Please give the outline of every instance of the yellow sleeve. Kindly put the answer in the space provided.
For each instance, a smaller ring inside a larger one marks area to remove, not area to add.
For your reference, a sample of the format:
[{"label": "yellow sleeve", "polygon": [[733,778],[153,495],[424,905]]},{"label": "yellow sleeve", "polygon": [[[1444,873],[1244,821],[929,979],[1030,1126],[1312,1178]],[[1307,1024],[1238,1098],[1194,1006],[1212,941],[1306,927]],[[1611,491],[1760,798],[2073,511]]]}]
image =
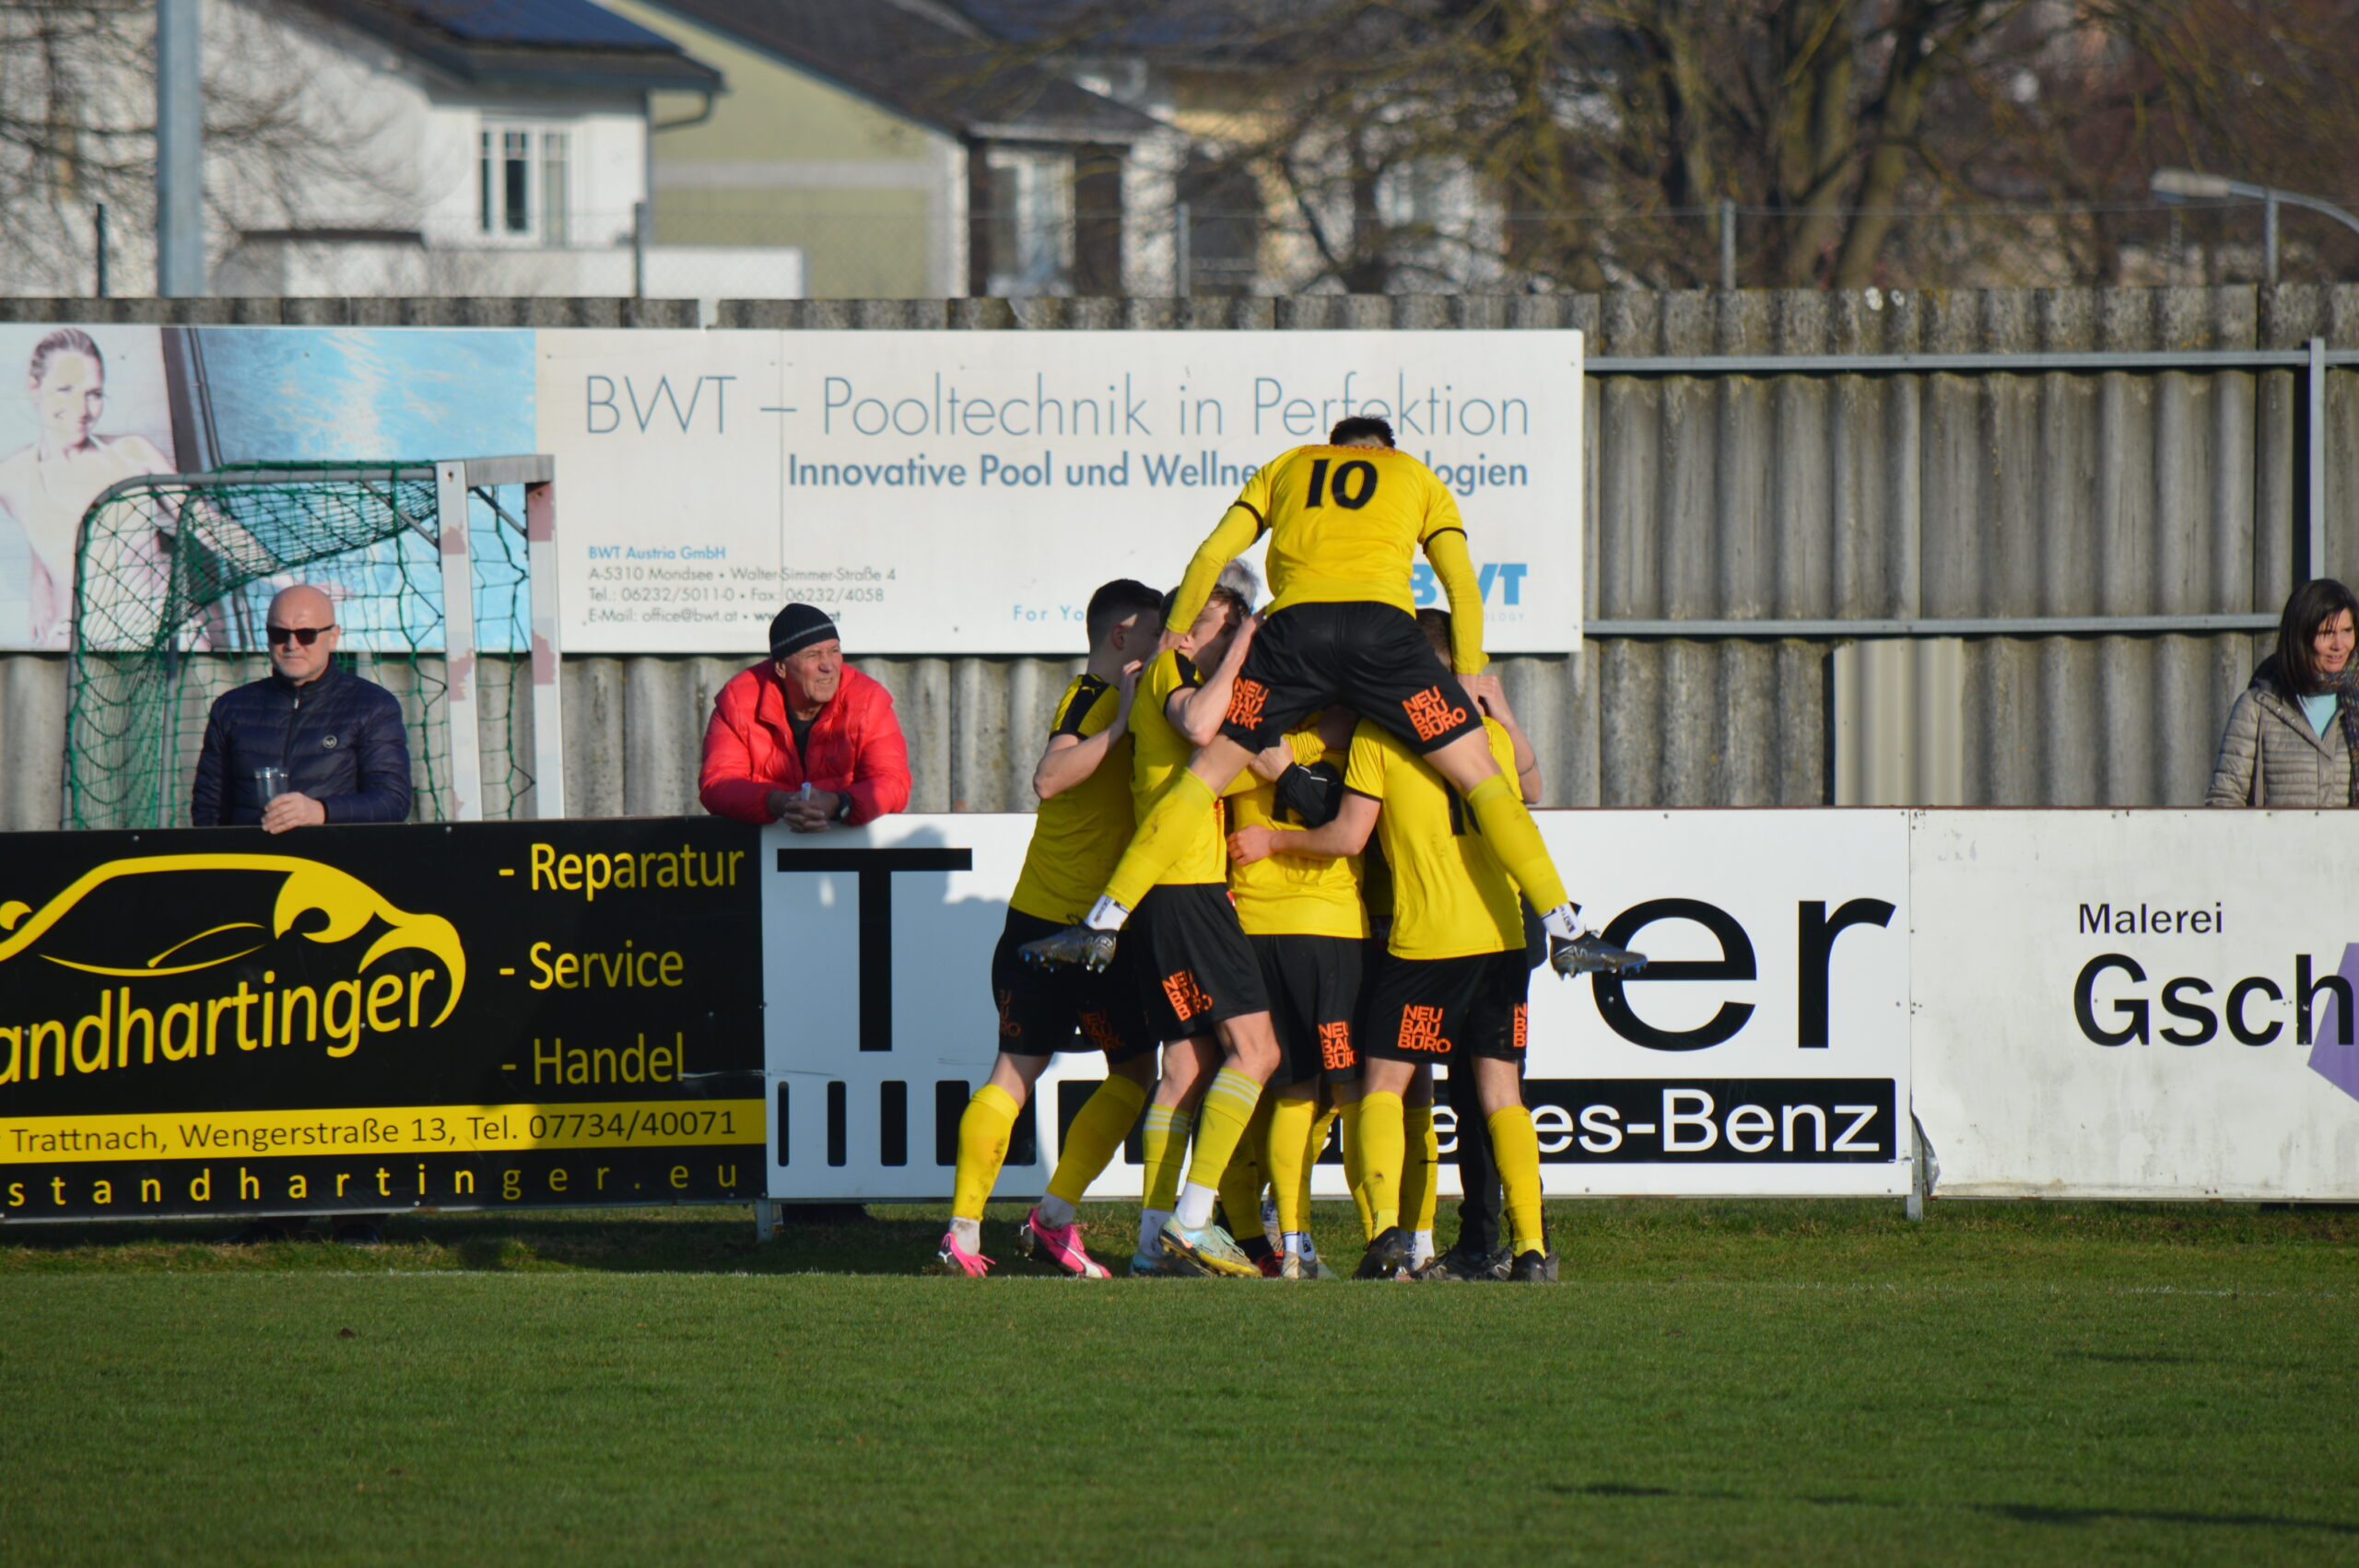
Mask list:
[{"label": "yellow sleeve", "polygon": [[1437,534],[1452,530],[1463,532],[1463,524],[1454,494],[1438,477],[1428,471],[1426,513],[1417,535],[1420,544],[1426,544]]},{"label": "yellow sleeve", "polygon": [[1356,729],[1351,742],[1344,782],[1346,790],[1379,801],[1384,797],[1385,758],[1382,731],[1364,720]]},{"label": "yellow sleeve", "polygon": [[1495,720],[1485,718],[1484,724],[1487,742],[1492,755],[1511,784],[1515,785],[1520,799],[1521,787],[1514,758],[1513,742],[1503,725]]},{"label": "yellow sleeve", "polygon": [[1320,761],[1327,753],[1315,724],[1287,733],[1284,738],[1290,750],[1294,762],[1300,766],[1308,766]]},{"label": "yellow sleeve", "polygon": [[1273,474],[1279,463],[1273,462],[1257,471],[1191,560],[1181,583],[1166,627],[1186,630],[1202,612],[1222,569],[1258,540],[1267,525]]},{"label": "yellow sleeve", "polygon": [[1457,674],[1480,673],[1487,662],[1483,648],[1483,606],[1478,577],[1473,566],[1462,530],[1453,529],[1429,536],[1425,542],[1425,552],[1448,599],[1451,618],[1452,660]]}]

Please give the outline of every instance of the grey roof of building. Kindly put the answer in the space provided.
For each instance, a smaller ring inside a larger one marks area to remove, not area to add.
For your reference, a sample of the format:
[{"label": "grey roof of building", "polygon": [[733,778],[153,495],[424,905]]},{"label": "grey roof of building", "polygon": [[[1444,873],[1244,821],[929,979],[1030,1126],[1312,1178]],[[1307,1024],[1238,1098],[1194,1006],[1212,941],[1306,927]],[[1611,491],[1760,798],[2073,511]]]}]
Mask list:
[{"label": "grey roof of building", "polygon": [[585,0],[304,0],[313,10],[366,32],[450,77],[475,86],[569,87],[589,89],[717,91],[723,83],[720,73],[687,55],[677,43]]},{"label": "grey roof of building", "polygon": [[1051,72],[1005,56],[1003,44],[974,29],[959,28],[943,13],[885,0],[656,0],[665,8],[690,21],[723,32],[819,75],[898,112],[959,135],[1129,143],[1167,129],[1160,122]]},{"label": "grey roof of building", "polygon": [[1250,50],[1257,34],[1266,27],[1267,0],[946,0],[985,32],[1010,41],[1062,46],[1083,52],[1116,52],[1164,56],[1225,56]]}]

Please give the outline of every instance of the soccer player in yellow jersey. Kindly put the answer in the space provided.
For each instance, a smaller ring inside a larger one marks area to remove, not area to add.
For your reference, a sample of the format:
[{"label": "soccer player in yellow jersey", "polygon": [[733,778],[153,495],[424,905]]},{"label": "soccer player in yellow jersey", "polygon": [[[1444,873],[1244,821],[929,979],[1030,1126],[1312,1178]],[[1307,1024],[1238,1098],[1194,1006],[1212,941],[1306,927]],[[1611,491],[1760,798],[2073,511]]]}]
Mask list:
[{"label": "soccer player in yellow jersey", "polygon": [[[1143,814],[1135,836],[1086,922],[1027,946],[1028,957],[1102,967],[1111,961],[1115,936],[1157,876],[1192,846],[1219,795],[1260,751],[1310,712],[1335,703],[1350,707],[1427,763],[1453,790],[1496,856],[1542,911],[1550,937],[1550,962],[1559,974],[1637,969],[1644,957],[1609,944],[1580,923],[1531,816],[1483,737],[1480,716],[1459,678],[1484,669],[1481,594],[1454,497],[1427,466],[1396,449],[1385,420],[1355,416],[1337,423],[1327,445],[1293,448],[1256,473],[1191,560],[1167,626],[1185,626],[1199,611],[1223,566],[1266,533],[1273,603],[1236,683],[1222,726]],[[1452,669],[1445,668],[1414,626],[1411,556],[1422,547],[1454,613]]]},{"label": "soccer player in yellow jersey", "polygon": [[972,1096],[960,1120],[952,1219],[937,1250],[945,1269],[979,1276],[992,1266],[980,1250],[982,1210],[1003,1163],[1014,1125],[1054,1053],[1082,1044],[1105,1051],[1110,1071],[1068,1129],[1048,1191],[1018,1232],[1017,1246],[1086,1279],[1108,1277],[1082,1243],[1075,1205],[1128,1135],[1156,1081],[1156,1040],[1140,1008],[1136,977],[1126,962],[1103,974],[1027,965],[1016,956],[1021,943],[1070,923],[1095,895],[1134,826],[1130,719],[1134,681],[1158,647],[1164,596],[1143,583],[1122,579],[1098,588],[1086,611],[1089,661],[1062,699],[1032,781],[1042,802],[991,970],[999,1020],[999,1052],[989,1079]]},{"label": "soccer player in yellow jersey", "polygon": [[[1369,927],[1355,859],[1263,858],[1248,862],[1231,857],[1228,883],[1240,924],[1255,954],[1269,998],[1280,1056],[1261,1114],[1266,1121],[1259,1172],[1265,1172],[1274,1195],[1282,1237],[1276,1270],[1285,1278],[1315,1277],[1319,1264],[1304,1212],[1310,1135],[1318,1121],[1321,1084],[1356,1085],[1359,1067],[1351,1035],[1361,987],[1363,950]],[[1228,799],[1233,845],[1239,836],[1270,831],[1289,820],[1312,828],[1326,825],[1340,804],[1342,772],[1356,716],[1332,708],[1285,735],[1285,771]],[[1248,1196],[1233,1179],[1225,1190],[1231,1222],[1241,1223],[1240,1204],[1258,1204],[1258,1188]]]},{"label": "soccer player in yellow jersey", "polygon": [[[1259,966],[1229,896],[1224,837],[1217,810],[1201,818],[1191,843],[1141,898],[1136,922],[1123,939],[1123,957],[1136,967],[1151,1035],[1165,1044],[1162,1071],[1142,1127],[1146,1189],[1133,1272],[1143,1275],[1178,1270],[1259,1278],[1260,1270],[1212,1215],[1221,1181],[1252,1124],[1262,1085],[1278,1064],[1278,1051]],[[1255,629],[1249,603],[1236,589],[1217,584],[1174,649],[1160,653],[1142,678],[1133,707],[1134,803],[1144,809],[1219,724]],[[1253,781],[1242,776],[1232,783],[1239,792]]]},{"label": "soccer player in yellow jersey", "polygon": [[[1357,1129],[1376,1234],[1356,1272],[1361,1279],[1391,1278],[1412,1265],[1414,1238],[1400,1223],[1400,1177],[1407,1142],[1402,1096],[1420,1065],[1447,1063],[1455,1074],[1471,1071],[1503,1188],[1514,1256],[1509,1279],[1550,1283],[1555,1277],[1543,1233],[1539,1144],[1521,1094],[1528,982],[1521,911],[1514,887],[1461,795],[1396,736],[1364,720],[1353,738],[1344,805],[1328,828],[1307,834],[1276,833],[1269,846],[1279,855],[1357,853],[1374,830],[1393,876],[1393,918],[1386,961],[1367,983],[1359,1047],[1364,1061]],[[1507,777],[1518,773],[1513,743],[1504,725],[1482,720],[1485,747]]]}]

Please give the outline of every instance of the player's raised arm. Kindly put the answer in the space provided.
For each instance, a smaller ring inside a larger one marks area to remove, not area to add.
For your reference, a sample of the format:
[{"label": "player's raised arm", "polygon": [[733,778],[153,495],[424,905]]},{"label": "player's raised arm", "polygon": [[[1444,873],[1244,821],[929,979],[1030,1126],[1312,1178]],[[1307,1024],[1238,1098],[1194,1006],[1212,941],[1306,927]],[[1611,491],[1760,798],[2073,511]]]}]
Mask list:
[{"label": "player's raised arm", "polygon": [[1036,766],[1032,781],[1037,798],[1045,802],[1089,778],[1115,746],[1129,734],[1130,709],[1142,664],[1134,661],[1125,665],[1113,681],[1121,704],[1109,726],[1085,739],[1079,732],[1077,717],[1070,723],[1062,720],[1057,731],[1050,736]]},{"label": "player's raised arm", "polygon": [[1185,631],[1201,613],[1225,567],[1258,541],[1268,526],[1274,474],[1288,454],[1282,454],[1278,459],[1256,471],[1191,560],[1168,616],[1163,647],[1174,646],[1173,628]]},{"label": "player's raised arm", "polygon": [[1455,673],[1462,676],[1481,673],[1488,661],[1483,648],[1483,603],[1478,576],[1470,556],[1463,530],[1456,524],[1454,504],[1449,526],[1426,534],[1422,545],[1448,600],[1451,616],[1451,661]]}]

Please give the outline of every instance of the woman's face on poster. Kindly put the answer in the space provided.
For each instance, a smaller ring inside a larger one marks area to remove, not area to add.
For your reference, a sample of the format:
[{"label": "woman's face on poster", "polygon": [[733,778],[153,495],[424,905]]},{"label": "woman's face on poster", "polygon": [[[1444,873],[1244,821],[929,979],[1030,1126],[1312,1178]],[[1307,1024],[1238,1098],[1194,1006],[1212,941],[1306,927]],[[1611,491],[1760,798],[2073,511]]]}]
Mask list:
[{"label": "woman's face on poster", "polygon": [[44,432],[70,446],[84,442],[102,415],[105,397],[103,371],[88,355],[65,350],[52,356],[41,373],[29,383],[37,415]]}]

